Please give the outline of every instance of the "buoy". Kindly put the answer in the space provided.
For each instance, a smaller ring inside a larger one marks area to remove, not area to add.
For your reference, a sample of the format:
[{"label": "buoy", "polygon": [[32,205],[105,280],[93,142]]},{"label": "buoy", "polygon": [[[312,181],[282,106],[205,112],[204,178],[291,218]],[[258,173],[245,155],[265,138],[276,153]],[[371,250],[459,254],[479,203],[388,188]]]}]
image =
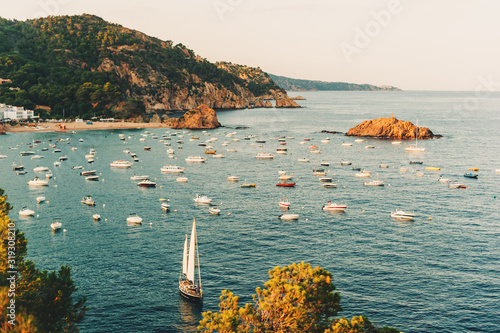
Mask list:
[{"label": "buoy", "polygon": [[152,226],[153,223],[148,224],[151,226]]},{"label": "buoy", "polygon": [[431,217],[428,218],[430,222],[431,218]]},{"label": "buoy", "polygon": [[362,213],[365,213],[365,210],[362,210]]},{"label": "buoy", "polygon": [[163,188],[163,186],[160,186],[160,188]]},{"label": "buoy", "polygon": [[37,214],[36,216],[38,219],[39,215],[39,214]]},{"label": "buoy", "polygon": [[228,213],[228,215],[231,215],[231,213]]},{"label": "buoy", "polygon": [[177,210],[174,210],[174,212],[177,212]]},{"label": "buoy", "polygon": [[63,232],[67,232],[67,229],[63,229]]},{"label": "buoy", "polygon": [[56,187],[57,187],[57,183],[56,185],[53,186]]},{"label": "buoy", "polygon": [[106,217],[105,221],[109,220],[107,219]]},{"label": "buoy", "polygon": [[105,208],[105,204],[103,204],[103,208]]}]

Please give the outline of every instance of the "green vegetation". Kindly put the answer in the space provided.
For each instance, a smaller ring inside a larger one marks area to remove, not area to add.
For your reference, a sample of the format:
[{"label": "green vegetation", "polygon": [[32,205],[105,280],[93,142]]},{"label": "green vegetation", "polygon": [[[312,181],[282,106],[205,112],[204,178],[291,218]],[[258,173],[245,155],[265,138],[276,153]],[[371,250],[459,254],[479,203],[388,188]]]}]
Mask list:
[{"label": "green vegetation", "polygon": [[376,86],[368,84],[359,84],[340,82],[331,82],[319,81],[296,79],[270,74],[269,75],[271,79],[282,88],[288,91],[306,91],[310,90],[329,91],[396,91],[400,91],[399,88],[391,86]]},{"label": "green vegetation", "polygon": [[[13,222],[7,216],[12,207],[6,202],[7,198],[4,194],[4,190],[0,188],[0,236],[2,241],[0,245],[0,310],[1,314],[0,321],[1,332],[78,332],[77,323],[81,322],[87,309],[84,305],[87,299],[83,298],[74,303],[73,295],[77,290],[71,278],[71,269],[67,266],[62,266],[58,272],[52,272],[42,271],[35,267],[34,263],[25,259],[27,252],[27,240],[22,232],[17,229],[15,231],[9,230],[9,224]],[[10,318],[6,315],[8,306],[12,303],[12,299],[15,301],[16,325],[12,326],[9,322]],[[10,277],[15,277],[15,291],[11,291]],[[14,261],[9,261],[8,256],[15,256]],[[15,240],[15,247],[8,243]],[[16,269],[17,274],[7,273]],[[15,293],[15,297],[10,296]]]},{"label": "green vegetation", "polygon": [[342,309],[340,305],[340,294],[334,291],[336,287],[332,283],[332,277],[331,273],[319,267],[313,268],[307,263],[302,262],[285,267],[277,267],[269,272],[270,280],[264,284],[265,289],[257,288],[252,303],[248,303],[243,308],[238,305],[239,298],[228,291],[224,290],[221,296],[220,311],[216,313],[210,312],[203,313],[203,318],[198,329],[203,332],[313,332],[336,333],[398,333],[397,329],[386,327],[377,329],[365,316],[353,317],[350,321],[344,318],[338,319],[333,319]]},{"label": "green vegetation", "polygon": [[[202,97],[207,82],[220,89],[224,89],[238,96],[245,89],[258,94],[268,93],[269,88],[279,88],[273,83],[245,80],[196,55],[182,44],[173,45],[172,41],[163,41],[103,20],[96,16],[86,14],[78,16],[52,16],[23,22],[0,19],[0,78],[11,79],[12,83],[0,85],[0,102],[35,109],[36,105],[49,106],[52,110],[50,114],[37,110],[40,115],[54,118],[65,117],[106,116],[125,117],[142,115],[145,101],[155,104],[161,99],[166,90],[170,97],[187,88],[188,96]],[[16,91],[9,88],[21,88]],[[129,104],[131,99],[137,102]]]}]

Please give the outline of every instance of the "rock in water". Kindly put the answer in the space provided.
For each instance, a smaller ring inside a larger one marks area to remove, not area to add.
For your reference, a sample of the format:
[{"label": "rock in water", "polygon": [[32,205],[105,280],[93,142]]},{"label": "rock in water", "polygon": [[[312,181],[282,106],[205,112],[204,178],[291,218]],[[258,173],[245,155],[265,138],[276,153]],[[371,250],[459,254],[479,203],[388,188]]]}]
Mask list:
[{"label": "rock in water", "polygon": [[196,108],[188,111],[182,116],[179,118],[168,118],[165,124],[169,127],[176,129],[184,128],[191,129],[210,129],[217,128],[221,126],[217,119],[216,112],[204,104],[202,104]]},{"label": "rock in water", "polygon": [[[375,137],[393,139],[414,139],[417,131],[417,126],[408,121],[403,121],[399,120],[394,117],[388,118],[381,118],[365,121],[355,127],[350,129],[345,136],[371,137]],[[425,127],[418,127],[418,139],[427,139],[438,138],[442,136],[433,134],[431,130]]]}]

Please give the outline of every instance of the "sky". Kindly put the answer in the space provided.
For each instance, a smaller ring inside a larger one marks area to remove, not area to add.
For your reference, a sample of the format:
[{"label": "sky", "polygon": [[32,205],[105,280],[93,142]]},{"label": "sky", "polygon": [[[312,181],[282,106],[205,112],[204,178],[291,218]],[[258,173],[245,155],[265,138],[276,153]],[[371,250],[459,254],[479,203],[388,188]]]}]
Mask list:
[{"label": "sky", "polygon": [[34,0],[12,1],[0,0],[0,17],[21,20],[54,15],[94,14],[107,20],[161,39],[183,44],[211,62],[226,61],[260,68],[269,73],[300,79],[396,86],[404,90],[500,90],[500,0],[307,0],[133,0]]}]

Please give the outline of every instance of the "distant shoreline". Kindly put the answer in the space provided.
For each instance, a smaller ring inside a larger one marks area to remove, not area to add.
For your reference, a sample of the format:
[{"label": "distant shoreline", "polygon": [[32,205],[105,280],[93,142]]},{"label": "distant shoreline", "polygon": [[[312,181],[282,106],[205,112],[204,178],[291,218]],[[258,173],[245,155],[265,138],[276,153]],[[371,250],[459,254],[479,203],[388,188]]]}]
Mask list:
[{"label": "distant shoreline", "polygon": [[[60,131],[67,131],[94,130],[117,129],[125,129],[148,128],[170,128],[162,123],[145,123],[123,122],[95,122],[91,125],[87,124],[84,122],[77,122],[52,123],[40,122],[36,128],[24,126],[13,126],[7,125],[6,130],[7,134],[11,133],[26,132],[37,132]],[[65,126],[62,130],[58,124]]]}]

